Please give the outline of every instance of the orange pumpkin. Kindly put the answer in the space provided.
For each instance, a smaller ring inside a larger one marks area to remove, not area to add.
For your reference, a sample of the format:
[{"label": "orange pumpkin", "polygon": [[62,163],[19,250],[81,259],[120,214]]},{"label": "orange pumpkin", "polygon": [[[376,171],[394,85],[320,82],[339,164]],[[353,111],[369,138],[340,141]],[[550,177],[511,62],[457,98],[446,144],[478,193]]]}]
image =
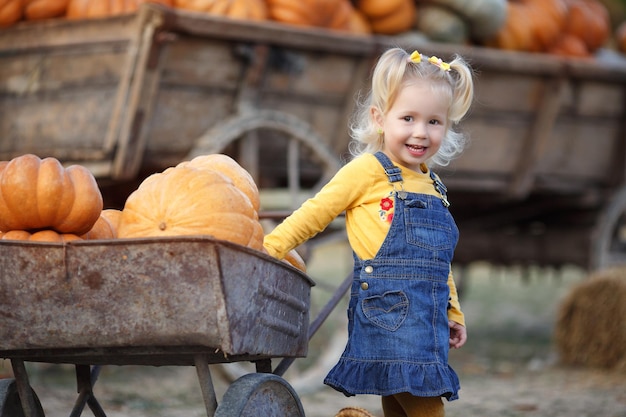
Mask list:
[{"label": "orange pumpkin", "polygon": [[67,242],[75,240],[82,240],[80,237],[74,234],[60,234],[55,231],[47,229],[48,230],[42,230],[31,234],[30,232],[22,230],[14,230],[3,233],[1,237],[2,240],[22,240],[44,242],[54,242],[58,243]]},{"label": "orange pumpkin", "polygon": [[98,219],[90,231],[83,235],[82,238],[86,240],[105,239],[113,239],[117,237],[117,230],[122,211],[115,209],[107,209],[102,211]]},{"label": "orange pumpkin", "polygon": [[198,156],[189,161],[182,162],[177,166],[184,166],[193,168],[213,170],[223,174],[232,180],[235,185],[248,197],[254,209],[258,211],[260,207],[260,200],[258,188],[250,173],[241,166],[233,159],[227,155],[223,154],[210,154]]},{"label": "orange pumpkin", "polygon": [[414,0],[356,0],[356,7],[366,18],[375,33],[392,35],[410,30],[415,25],[416,5]]},{"label": "orange pumpkin", "polygon": [[545,52],[561,35],[566,21],[567,11],[567,6],[563,0],[552,0],[550,1],[535,1],[527,4],[531,11],[531,22],[533,41],[530,51]]},{"label": "orange pumpkin", "polygon": [[65,15],[67,11],[69,0],[24,0],[24,14],[27,20],[33,20],[53,18]]},{"label": "orange pumpkin", "polygon": [[351,33],[358,34],[368,35],[372,33],[372,28],[364,14],[360,11],[354,8],[353,8],[349,24],[349,30]]},{"label": "orange pumpkin", "polygon": [[611,28],[609,14],[605,5],[596,0],[567,0],[568,8],[567,23],[565,26],[564,32],[578,37],[583,40],[589,51],[593,52],[605,44],[609,37]]},{"label": "orange pumpkin", "polygon": [[301,0],[297,1],[289,0],[266,0],[268,6],[270,18],[279,22],[298,26],[317,27],[346,31],[350,29],[352,6],[349,0]]},{"label": "orange pumpkin", "polygon": [[556,55],[568,57],[577,57],[581,58],[590,56],[591,54],[583,40],[576,36],[564,32],[548,49],[547,52]]},{"label": "orange pumpkin", "polygon": [[27,240],[30,238],[31,234],[30,232],[22,230],[10,230],[12,231],[3,232],[2,235],[2,239],[5,240]]},{"label": "orange pumpkin", "polygon": [[6,27],[12,25],[22,19],[23,13],[23,0],[0,0],[0,27]]},{"label": "orange pumpkin", "polygon": [[564,0],[509,0],[507,7],[507,16],[503,27],[491,38],[484,43],[488,46],[509,50],[544,52],[554,43],[563,31],[567,10]]},{"label": "orange pumpkin", "polygon": [[283,259],[283,261],[296,268],[303,272],[306,272],[306,265],[304,260],[303,259],[295,249],[293,249],[287,253]]},{"label": "orange pumpkin", "polygon": [[507,5],[507,17],[504,26],[491,38],[485,42],[487,46],[507,50],[512,50],[525,51],[530,49],[532,44],[532,33],[528,26],[530,19],[530,15],[528,10],[523,4],[509,1]]},{"label": "orange pumpkin", "polygon": [[65,168],[55,158],[40,158],[31,154],[27,154],[0,165],[0,231],[52,229],[60,233],[71,233],[79,235],[87,232],[93,225],[102,211],[103,200],[95,178],[87,168],[77,165]]},{"label": "orange pumpkin", "polygon": [[99,18],[136,12],[141,4],[146,3],[155,3],[167,6],[173,6],[173,0],[69,0],[66,17],[72,19]]},{"label": "orange pumpkin", "polygon": [[173,0],[174,7],[184,9],[200,12],[224,16],[235,19],[256,20],[266,20],[268,16],[268,9],[264,0]]},{"label": "orange pumpkin", "polygon": [[140,185],[128,198],[122,211],[118,231],[118,238],[125,238],[194,235],[210,235],[218,239],[225,240],[260,250],[262,246],[263,231],[256,212],[249,199],[228,177],[214,170],[193,168],[182,166],[167,169],[161,173],[154,174],[145,179]]}]

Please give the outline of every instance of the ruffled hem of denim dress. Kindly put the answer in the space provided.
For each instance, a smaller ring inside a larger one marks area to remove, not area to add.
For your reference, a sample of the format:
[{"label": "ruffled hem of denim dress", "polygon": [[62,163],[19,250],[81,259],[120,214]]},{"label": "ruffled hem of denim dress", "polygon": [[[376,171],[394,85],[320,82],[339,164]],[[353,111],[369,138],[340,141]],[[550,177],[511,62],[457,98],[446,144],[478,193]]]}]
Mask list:
[{"label": "ruffled hem of denim dress", "polygon": [[[460,387],[458,376],[450,366],[435,363],[429,364],[417,364],[400,361],[387,363],[375,362],[357,361],[341,358],[336,366],[332,368],[323,382],[346,396],[353,396],[359,394],[365,394],[387,396],[403,392],[407,392],[413,395],[423,397],[445,397],[448,401],[457,400]],[[349,381],[358,381],[358,385],[351,385]],[[386,375],[385,379],[380,377]]]}]

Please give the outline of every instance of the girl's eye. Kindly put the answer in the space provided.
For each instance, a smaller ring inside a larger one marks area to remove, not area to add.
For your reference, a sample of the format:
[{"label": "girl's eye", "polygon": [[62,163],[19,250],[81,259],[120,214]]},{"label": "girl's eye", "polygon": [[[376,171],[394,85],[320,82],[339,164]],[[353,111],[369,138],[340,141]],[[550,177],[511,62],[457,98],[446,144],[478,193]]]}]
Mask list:
[{"label": "girl's eye", "polygon": [[432,119],[430,122],[430,124],[436,125],[440,124],[440,121],[436,119]]},{"label": "girl's eye", "polygon": [[404,115],[403,120],[409,122],[413,121],[413,117],[411,116],[405,116]]}]

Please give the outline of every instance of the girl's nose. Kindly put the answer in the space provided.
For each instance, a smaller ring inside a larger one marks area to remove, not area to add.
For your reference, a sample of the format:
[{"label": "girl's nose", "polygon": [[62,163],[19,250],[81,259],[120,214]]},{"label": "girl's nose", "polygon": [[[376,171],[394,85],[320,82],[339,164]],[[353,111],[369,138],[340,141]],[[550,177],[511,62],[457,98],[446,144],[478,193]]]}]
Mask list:
[{"label": "girl's nose", "polygon": [[427,135],[427,131],[425,123],[424,123],[419,122],[414,124],[413,129],[412,136],[418,138],[425,138]]}]

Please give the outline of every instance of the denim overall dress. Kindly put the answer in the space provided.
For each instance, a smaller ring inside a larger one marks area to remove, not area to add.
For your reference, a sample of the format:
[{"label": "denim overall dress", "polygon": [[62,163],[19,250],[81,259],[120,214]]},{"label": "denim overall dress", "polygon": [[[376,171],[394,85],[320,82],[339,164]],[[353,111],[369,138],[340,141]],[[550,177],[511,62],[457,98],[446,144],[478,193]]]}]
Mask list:
[{"label": "denim overall dress", "polygon": [[424,397],[444,396],[449,400],[457,399],[460,387],[457,373],[448,365],[449,331],[447,312],[449,300],[448,274],[458,236],[458,230],[447,208],[446,190],[438,177],[431,173],[436,188],[443,197],[406,192],[401,189],[402,179],[400,169],[394,166],[387,156],[380,152],[375,155],[381,163],[395,191],[395,208],[390,230],[374,259],[362,260],[354,254],[354,276],[348,310],[348,343],[340,359],[323,382],[348,396],[359,394],[370,394],[386,396],[402,392]]}]

